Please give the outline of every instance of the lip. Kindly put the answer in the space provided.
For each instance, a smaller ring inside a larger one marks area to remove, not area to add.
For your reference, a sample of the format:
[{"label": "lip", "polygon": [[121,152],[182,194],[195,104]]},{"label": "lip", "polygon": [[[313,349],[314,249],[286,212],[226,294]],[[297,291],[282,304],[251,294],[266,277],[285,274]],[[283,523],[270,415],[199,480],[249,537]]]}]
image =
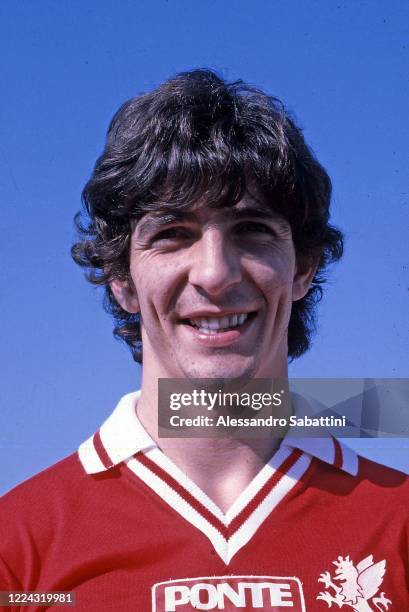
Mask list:
[{"label": "lip", "polygon": [[[215,334],[206,334],[200,331],[199,329],[188,324],[183,324],[183,327],[193,340],[204,346],[211,348],[217,348],[226,347],[233,344],[241,339],[249,330],[258,313],[253,311],[248,311],[254,313],[254,316],[250,316],[245,322],[245,323],[237,327],[223,331],[219,331]],[[233,314],[244,311],[239,311],[229,311]],[[202,314],[197,316],[212,316]]]}]

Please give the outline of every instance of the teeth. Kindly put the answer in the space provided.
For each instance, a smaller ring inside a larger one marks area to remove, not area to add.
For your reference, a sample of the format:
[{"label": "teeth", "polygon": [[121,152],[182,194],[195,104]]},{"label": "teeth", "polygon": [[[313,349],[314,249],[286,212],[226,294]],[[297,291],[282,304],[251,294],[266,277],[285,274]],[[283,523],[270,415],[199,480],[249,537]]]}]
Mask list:
[{"label": "teeth", "polygon": [[206,334],[207,335],[214,335],[218,332],[215,330],[213,330],[205,327],[202,327],[198,328],[201,332]]},{"label": "teeth", "polygon": [[199,329],[200,331],[209,335],[216,333],[217,330],[233,328],[244,323],[248,317],[248,313],[242,313],[219,317],[220,318],[213,317],[193,319],[189,320],[190,324]]},{"label": "teeth", "polygon": [[228,328],[229,326],[229,317],[227,316],[225,316],[221,318],[219,324],[220,328]]}]

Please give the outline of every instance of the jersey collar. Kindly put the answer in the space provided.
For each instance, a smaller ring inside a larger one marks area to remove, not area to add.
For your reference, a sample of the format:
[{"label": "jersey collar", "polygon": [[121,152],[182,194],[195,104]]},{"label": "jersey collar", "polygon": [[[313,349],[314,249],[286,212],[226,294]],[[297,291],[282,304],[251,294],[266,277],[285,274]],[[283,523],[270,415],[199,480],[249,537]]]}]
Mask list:
[{"label": "jersey collar", "polygon": [[[358,472],[358,457],[354,450],[342,443],[330,433],[330,431],[324,428],[320,428],[320,437],[316,437],[314,428],[305,428],[307,435],[304,437],[295,437],[288,433],[283,440],[282,445],[289,448],[295,448],[301,450],[308,455],[316,458],[335,467],[355,476]],[[324,406],[314,399],[304,397],[296,393],[292,393],[293,408],[296,415],[307,415],[314,416],[314,412],[318,413],[322,410]]]},{"label": "jersey collar", "polygon": [[[158,446],[143,427],[136,414],[135,407],[141,392],[137,391],[123,396],[112,413],[97,432],[80,445],[78,452],[80,460],[86,473],[93,474],[104,472],[125,461],[140,451],[147,451]],[[358,457],[352,449],[341,443],[327,431],[325,437],[315,438],[297,438],[290,436],[285,437],[281,446],[298,449],[309,455],[340,469],[352,475],[358,475]]]}]

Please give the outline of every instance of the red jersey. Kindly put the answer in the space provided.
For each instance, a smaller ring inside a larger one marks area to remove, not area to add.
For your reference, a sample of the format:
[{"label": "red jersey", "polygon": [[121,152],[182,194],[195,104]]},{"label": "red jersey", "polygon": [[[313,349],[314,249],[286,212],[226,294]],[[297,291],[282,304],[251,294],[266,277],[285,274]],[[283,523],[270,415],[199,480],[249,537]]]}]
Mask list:
[{"label": "red jersey", "polygon": [[[362,458],[331,437],[316,439],[284,439],[279,449],[225,514],[158,448],[137,419],[135,405],[138,394],[126,395],[98,432],[83,444],[77,452],[12,490],[0,502],[0,591],[75,591],[77,611],[92,612],[182,612],[194,610],[249,610],[322,612],[330,608],[368,612],[372,610],[409,611],[408,513],[409,505],[409,478],[404,474]],[[21,610],[42,610],[47,608],[35,603]]]}]

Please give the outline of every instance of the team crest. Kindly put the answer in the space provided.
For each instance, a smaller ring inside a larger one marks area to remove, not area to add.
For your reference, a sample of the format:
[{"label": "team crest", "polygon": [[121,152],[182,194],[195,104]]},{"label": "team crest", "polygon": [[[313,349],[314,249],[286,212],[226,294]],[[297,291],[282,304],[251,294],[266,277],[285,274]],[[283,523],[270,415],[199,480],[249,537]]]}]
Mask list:
[{"label": "team crest", "polygon": [[335,603],[340,608],[346,606],[357,612],[372,612],[378,610],[387,611],[392,600],[387,599],[383,591],[379,596],[375,597],[382,583],[386,566],[386,560],[373,563],[373,554],[366,557],[355,566],[349,556],[345,557],[340,556],[333,563],[337,568],[333,577],[328,570],[321,574],[317,582],[322,582],[327,590],[322,592],[317,596],[317,600],[324,600],[330,608]]}]

